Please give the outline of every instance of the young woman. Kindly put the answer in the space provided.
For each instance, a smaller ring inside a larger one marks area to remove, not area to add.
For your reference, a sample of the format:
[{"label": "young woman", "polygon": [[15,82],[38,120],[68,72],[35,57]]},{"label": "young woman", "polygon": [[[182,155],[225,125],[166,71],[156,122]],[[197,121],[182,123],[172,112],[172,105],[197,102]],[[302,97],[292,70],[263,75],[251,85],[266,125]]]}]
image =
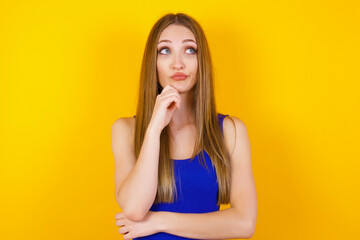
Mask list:
[{"label": "young woman", "polygon": [[[235,116],[224,115],[216,112],[213,85],[213,75],[209,47],[202,28],[194,19],[183,13],[165,15],[156,22],[151,31],[147,40],[141,69],[137,115],[118,119],[114,123],[111,130],[111,140],[115,163],[115,192],[116,200],[123,212],[115,214],[116,224],[125,239],[212,239],[251,238],[255,230],[257,210],[257,200],[251,162],[249,137],[244,122]],[[219,211],[220,204],[228,204],[232,207]],[[224,46],[225,51],[232,50]]]}]

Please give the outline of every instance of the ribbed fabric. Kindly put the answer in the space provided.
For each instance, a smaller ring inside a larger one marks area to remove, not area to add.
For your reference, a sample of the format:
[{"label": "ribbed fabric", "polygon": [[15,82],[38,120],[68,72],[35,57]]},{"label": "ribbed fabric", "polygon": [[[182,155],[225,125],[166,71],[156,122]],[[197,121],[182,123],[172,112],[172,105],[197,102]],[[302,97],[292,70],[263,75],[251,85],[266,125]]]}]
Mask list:
[{"label": "ribbed fabric", "polygon": [[[199,154],[195,156],[194,160],[190,162],[190,158],[178,160],[172,159],[174,162],[174,174],[177,190],[177,198],[175,197],[174,203],[167,203],[153,204],[149,211],[165,211],[183,213],[204,213],[218,211],[219,207],[217,203],[218,185],[215,167],[213,166],[210,158],[206,151],[202,150],[208,169],[199,162]],[[155,234],[143,237],[133,238],[133,240],[177,240],[192,239],[161,232]],[[226,115],[218,113],[218,120],[222,134],[223,134],[223,121]]]}]

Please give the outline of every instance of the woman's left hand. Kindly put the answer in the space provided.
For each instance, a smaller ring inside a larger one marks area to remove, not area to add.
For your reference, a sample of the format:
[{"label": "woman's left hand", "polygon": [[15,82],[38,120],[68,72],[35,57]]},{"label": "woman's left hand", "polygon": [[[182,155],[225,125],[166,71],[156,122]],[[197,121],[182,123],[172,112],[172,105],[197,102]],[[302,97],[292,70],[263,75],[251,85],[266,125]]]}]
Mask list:
[{"label": "woman's left hand", "polygon": [[132,221],[126,218],[126,216],[122,213],[124,212],[120,212],[115,215],[116,222],[116,226],[120,227],[119,230],[120,233],[123,234],[123,239],[125,240],[134,238],[139,237],[151,235],[156,233],[160,231],[160,227],[158,222],[157,221],[156,215],[158,212],[149,211],[146,215],[143,220],[139,221]]}]

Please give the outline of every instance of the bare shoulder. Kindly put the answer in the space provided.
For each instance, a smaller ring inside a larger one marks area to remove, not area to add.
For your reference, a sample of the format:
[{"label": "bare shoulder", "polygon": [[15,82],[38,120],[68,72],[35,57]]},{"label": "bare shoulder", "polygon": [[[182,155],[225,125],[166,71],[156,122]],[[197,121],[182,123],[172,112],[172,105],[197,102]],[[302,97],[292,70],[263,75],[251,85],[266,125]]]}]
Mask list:
[{"label": "bare shoulder", "polygon": [[130,154],[134,152],[134,140],[133,142],[134,137],[135,123],[135,118],[127,117],[123,117],[116,119],[112,125],[111,130],[111,143],[114,156],[116,161],[120,161],[118,160],[126,153]]},{"label": "bare shoulder", "polygon": [[232,155],[236,149],[234,148],[239,148],[239,144],[246,144],[247,141],[248,143],[248,135],[247,128],[244,121],[239,118],[235,116],[230,116],[230,115],[225,117],[223,121],[224,141],[230,155]]},{"label": "bare shoulder", "polygon": [[131,117],[121,117],[117,119],[113,122],[112,129],[122,128],[122,130],[126,130],[129,131],[133,130],[132,127],[132,125],[135,125],[135,118]]},{"label": "bare shoulder", "polygon": [[135,118],[131,117],[121,117],[117,119],[116,119],[112,125],[111,130],[111,134],[118,134],[127,135],[127,137],[129,137],[134,134],[135,124]]}]

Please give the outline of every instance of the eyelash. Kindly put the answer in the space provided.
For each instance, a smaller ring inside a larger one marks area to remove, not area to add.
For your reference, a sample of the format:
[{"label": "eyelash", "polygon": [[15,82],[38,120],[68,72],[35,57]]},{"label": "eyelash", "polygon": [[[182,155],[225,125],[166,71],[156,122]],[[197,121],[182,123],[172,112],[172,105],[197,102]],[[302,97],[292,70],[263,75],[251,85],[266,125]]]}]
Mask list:
[{"label": "eyelash", "polygon": [[[159,48],[158,53],[162,55],[166,55],[167,54],[163,54],[160,52],[164,49],[170,49],[168,47],[164,47],[160,49]],[[197,49],[196,49],[192,47],[187,48],[189,49],[193,49],[194,53],[192,54],[196,54],[197,53]]]}]

